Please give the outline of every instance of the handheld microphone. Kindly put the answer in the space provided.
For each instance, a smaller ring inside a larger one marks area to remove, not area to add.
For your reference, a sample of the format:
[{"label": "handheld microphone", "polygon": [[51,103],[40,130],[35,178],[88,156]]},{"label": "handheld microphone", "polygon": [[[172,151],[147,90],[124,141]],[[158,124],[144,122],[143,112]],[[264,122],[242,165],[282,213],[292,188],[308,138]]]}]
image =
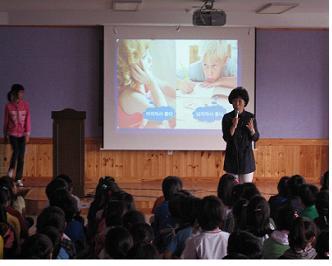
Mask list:
[{"label": "handheld microphone", "polygon": [[235,109],[235,118],[238,118],[239,112],[239,110],[237,109]]}]

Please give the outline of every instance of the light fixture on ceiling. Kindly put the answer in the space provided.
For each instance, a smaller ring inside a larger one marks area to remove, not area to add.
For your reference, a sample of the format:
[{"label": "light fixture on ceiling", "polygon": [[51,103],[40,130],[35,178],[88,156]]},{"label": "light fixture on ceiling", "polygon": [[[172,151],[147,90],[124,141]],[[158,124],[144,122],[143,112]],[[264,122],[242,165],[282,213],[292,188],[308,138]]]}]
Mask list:
[{"label": "light fixture on ceiling", "polygon": [[256,13],[259,14],[281,14],[299,5],[298,3],[268,3],[256,10]]},{"label": "light fixture on ceiling", "polygon": [[112,9],[116,11],[137,11],[142,3],[144,1],[142,0],[113,0],[112,3]]}]

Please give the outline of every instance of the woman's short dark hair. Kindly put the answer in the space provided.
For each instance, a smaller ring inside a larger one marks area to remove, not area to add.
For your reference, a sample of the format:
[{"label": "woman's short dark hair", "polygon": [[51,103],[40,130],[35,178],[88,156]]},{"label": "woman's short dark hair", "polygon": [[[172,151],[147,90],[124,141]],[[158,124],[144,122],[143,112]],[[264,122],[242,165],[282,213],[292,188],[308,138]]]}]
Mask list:
[{"label": "woman's short dark hair", "polygon": [[128,251],[132,248],[133,244],[133,240],[128,230],[123,227],[119,226],[118,227],[114,227],[110,229],[106,235],[105,242],[105,250],[106,252],[111,258],[116,259],[125,259],[127,256]]},{"label": "woman's short dark hair", "polygon": [[262,247],[263,249],[262,241],[257,237],[251,233],[246,231],[243,231],[239,230],[241,231],[236,231],[230,234],[228,241],[227,250],[228,256],[234,256],[234,254],[240,254],[245,256],[249,259],[258,259],[262,258]]},{"label": "woman's short dark hair", "polygon": [[218,197],[214,196],[207,196],[202,199],[200,206],[200,211],[198,215],[198,222],[200,226],[204,231],[208,231],[216,229],[217,227],[221,227],[223,223],[225,215],[225,208],[222,202]]},{"label": "woman's short dark hair", "polygon": [[318,193],[318,188],[313,185],[308,184],[304,184],[299,187],[299,195],[303,204],[307,207],[314,205],[316,201],[316,196]]},{"label": "woman's short dark hair", "polygon": [[266,234],[271,233],[269,232],[270,210],[269,205],[265,198],[260,196],[256,196],[250,200],[247,210],[247,227],[250,232],[259,237],[263,237]]},{"label": "woman's short dark hair", "polygon": [[224,204],[225,205],[230,207],[232,206],[234,202],[233,203],[232,193],[233,187],[237,184],[236,179],[233,175],[228,174],[224,174],[220,179],[218,184],[217,193],[218,197],[221,199]]},{"label": "woman's short dark hair", "polygon": [[289,243],[290,248],[294,250],[297,249],[305,249],[308,244],[313,238],[317,236],[317,230],[316,226],[310,219],[303,217],[299,217],[294,220],[294,221],[288,237]]},{"label": "woman's short dark hair", "polygon": [[181,190],[182,188],[182,182],[180,178],[176,176],[168,176],[166,177],[165,177],[162,183],[162,190],[164,197],[166,201],[170,200],[173,194]]},{"label": "woman's short dark hair", "polygon": [[249,97],[248,93],[246,89],[242,87],[236,87],[236,88],[232,90],[228,97],[228,100],[231,105],[233,101],[233,100],[237,98],[240,98],[244,100],[245,104],[246,107],[249,102]]},{"label": "woman's short dark hair", "polygon": [[158,251],[154,245],[150,243],[136,243],[129,251],[127,257],[127,259],[160,259],[160,257]]},{"label": "woman's short dark hair", "polygon": [[52,241],[46,235],[37,233],[37,234],[31,236],[25,240],[22,246],[22,250],[21,257],[23,259],[51,259],[50,255],[52,254],[53,246]]}]

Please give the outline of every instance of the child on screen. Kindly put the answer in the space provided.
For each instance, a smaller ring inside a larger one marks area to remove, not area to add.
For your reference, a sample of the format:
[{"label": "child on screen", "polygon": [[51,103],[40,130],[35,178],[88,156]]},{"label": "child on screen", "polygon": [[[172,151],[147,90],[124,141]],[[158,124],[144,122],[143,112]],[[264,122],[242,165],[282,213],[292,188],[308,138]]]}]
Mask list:
[{"label": "child on screen", "polygon": [[232,50],[231,45],[228,41],[222,40],[213,40],[205,42],[203,47],[203,51],[202,60],[201,60],[190,65],[188,70],[189,80],[180,80],[178,83],[178,87],[185,93],[191,93],[194,89],[198,82],[202,82],[200,86],[207,87],[223,87],[232,88],[236,86],[236,79],[234,74],[232,68],[234,64],[230,62]]},{"label": "child on screen", "polygon": [[146,121],[143,116],[143,112],[147,110],[150,107],[164,107],[169,106],[168,100],[171,101],[175,99],[175,89],[168,85],[163,81],[159,80],[152,72],[152,60],[149,50],[151,41],[147,40],[123,40],[119,42],[118,59],[118,71],[117,75],[118,81],[118,89],[119,93],[118,100],[118,128],[139,128],[144,127],[148,128],[163,127],[175,127],[175,121],[167,123],[164,121]]}]

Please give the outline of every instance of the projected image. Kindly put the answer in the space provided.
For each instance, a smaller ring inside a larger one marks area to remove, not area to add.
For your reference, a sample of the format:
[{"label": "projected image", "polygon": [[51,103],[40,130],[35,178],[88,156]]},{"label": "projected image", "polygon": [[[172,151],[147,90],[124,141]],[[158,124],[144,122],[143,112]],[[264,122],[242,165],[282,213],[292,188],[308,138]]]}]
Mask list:
[{"label": "projected image", "polygon": [[228,102],[227,98],[232,88],[237,86],[237,40],[140,40],[126,39],[118,40],[117,63],[117,128],[157,128],[180,129],[220,129],[220,122],[224,114],[233,109]]},{"label": "projected image", "polygon": [[162,40],[118,40],[117,77],[118,99],[117,105],[118,107],[118,128],[176,128],[175,105],[176,101],[175,56],[175,45],[174,41]]},{"label": "projected image", "polygon": [[224,114],[232,110],[232,106],[228,103],[228,96],[231,90],[237,86],[237,40],[178,40],[176,44],[176,52],[177,56],[176,60],[177,76],[177,87],[176,106],[177,128],[186,129],[220,129],[220,122]]}]

